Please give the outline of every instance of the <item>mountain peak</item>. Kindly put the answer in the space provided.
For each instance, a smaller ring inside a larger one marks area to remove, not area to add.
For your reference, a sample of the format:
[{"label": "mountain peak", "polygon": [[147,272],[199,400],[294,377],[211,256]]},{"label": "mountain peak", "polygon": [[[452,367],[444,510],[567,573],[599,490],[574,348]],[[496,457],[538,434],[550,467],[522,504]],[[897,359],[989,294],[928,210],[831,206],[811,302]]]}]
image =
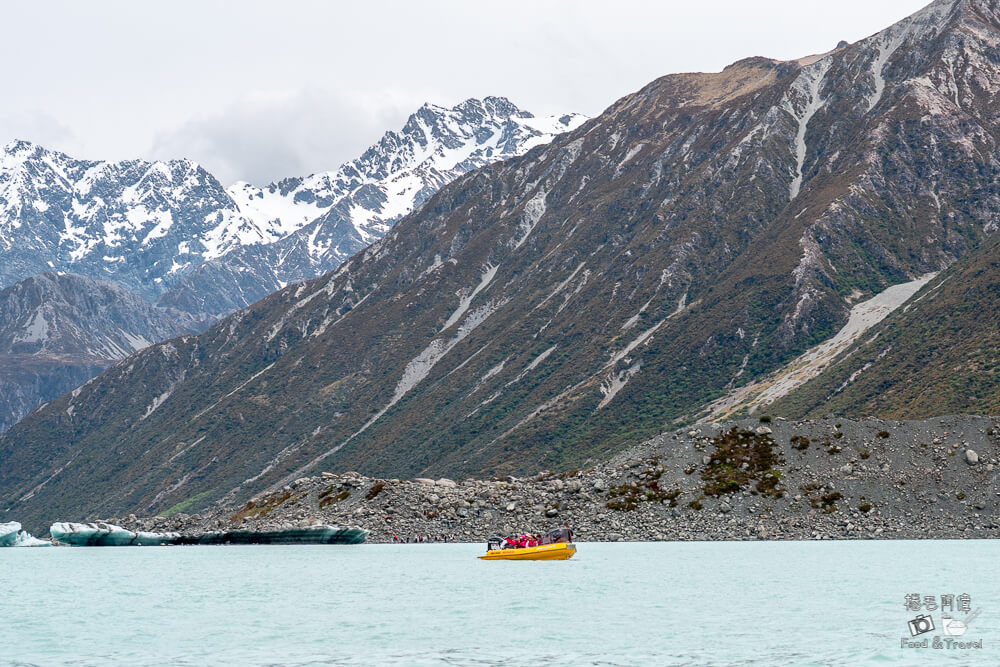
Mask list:
[{"label": "mountain peak", "polygon": [[12,154],[28,152],[35,150],[38,146],[30,141],[21,139],[13,139],[3,146],[3,153]]}]

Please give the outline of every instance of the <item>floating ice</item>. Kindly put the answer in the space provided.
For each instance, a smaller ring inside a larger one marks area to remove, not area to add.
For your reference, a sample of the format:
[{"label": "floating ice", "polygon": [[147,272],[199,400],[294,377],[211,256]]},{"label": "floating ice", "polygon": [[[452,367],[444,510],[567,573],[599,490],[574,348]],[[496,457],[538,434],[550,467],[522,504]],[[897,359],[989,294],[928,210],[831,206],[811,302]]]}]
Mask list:
[{"label": "floating ice", "polygon": [[21,524],[17,522],[8,522],[6,523],[0,523],[0,547],[10,547],[15,545],[18,534],[21,529]]},{"label": "floating ice", "polygon": [[47,540],[37,538],[22,530],[18,534],[14,546],[17,547],[50,547],[54,545],[51,542]]},{"label": "floating ice", "polygon": [[90,523],[57,522],[50,527],[51,536],[60,543],[75,546],[129,546],[255,544],[359,544],[366,539],[369,531],[356,527],[346,527],[326,525],[318,525],[303,527],[288,527],[267,531],[242,530],[199,533],[195,534],[138,532],[128,530],[119,526],[102,522]]},{"label": "floating ice", "polygon": [[17,522],[8,522],[6,523],[0,523],[0,547],[30,547],[51,546],[50,542],[36,538],[25,531],[21,530],[21,524]]},{"label": "floating ice", "polygon": [[155,546],[177,543],[181,536],[177,533],[170,533],[134,532],[115,525],[102,522],[88,523],[57,522],[51,525],[50,533],[55,540],[61,543],[73,546]]}]

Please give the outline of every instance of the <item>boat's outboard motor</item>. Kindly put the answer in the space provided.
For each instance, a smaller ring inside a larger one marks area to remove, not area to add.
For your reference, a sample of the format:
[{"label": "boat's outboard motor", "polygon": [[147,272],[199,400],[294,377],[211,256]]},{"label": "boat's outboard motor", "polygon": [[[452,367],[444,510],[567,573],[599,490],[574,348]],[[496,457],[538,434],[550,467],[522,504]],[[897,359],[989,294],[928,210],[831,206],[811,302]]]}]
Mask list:
[{"label": "boat's outboard motor", "polygon": [[547,543],[572,542],[572,531],[568,528],[562,528],[550,531],[546,540]]}]

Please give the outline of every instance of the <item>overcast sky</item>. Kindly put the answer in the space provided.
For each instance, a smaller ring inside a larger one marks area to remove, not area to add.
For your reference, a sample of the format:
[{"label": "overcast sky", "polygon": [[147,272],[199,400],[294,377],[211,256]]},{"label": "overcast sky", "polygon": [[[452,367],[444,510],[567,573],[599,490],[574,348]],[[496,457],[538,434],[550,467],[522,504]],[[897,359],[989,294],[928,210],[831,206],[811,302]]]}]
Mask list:
[{"label": "overcast sky", "polygon": [[505,0],[493,3],[476,0],[256,1],[188,0],[36,1],[0,4],[0,23],[5,27],[0,44],[0,143],[19,137],[87,159],[191,157],[227,183],[242,179],[261,184],[283,177],[333,169],[355,156],[426,101],[450,106],[471,96],[502,95],[537,115],[573,111],[595,116],[617,99],[662,74],[685,71],[716,71],[733,61],[756,54],[785,60],[828,50],[840,40],[857,41],[918,10],[930,0],[644,0]]}]

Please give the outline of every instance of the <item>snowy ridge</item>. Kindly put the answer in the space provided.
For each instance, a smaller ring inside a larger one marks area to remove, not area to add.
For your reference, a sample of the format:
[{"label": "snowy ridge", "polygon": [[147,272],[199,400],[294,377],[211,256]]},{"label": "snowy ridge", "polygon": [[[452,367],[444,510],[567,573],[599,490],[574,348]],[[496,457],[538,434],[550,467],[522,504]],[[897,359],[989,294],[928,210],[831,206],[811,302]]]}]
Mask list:
[{"label": "snowy ridge", "polygon": [[[246,183],[236,183],[227,190],[244,216],[254,221],[256,227],[271,229],[281,228],[288,235],[340,205],[346,210],[349,223],[366,244],[382,237],[395,221],[412,211],[442,186],[466,172],[493,162],[522,154],[534,147],[550,142],[555,135],[577,128],[587,118],[577,114],[539,118],[521,110],[504,98],[488,97],[482,100],[469,99],[451,109],[427,103],[411,116],[400,132],[388,132],[360,157],[335,171],[318,173],[304,178],[288,178],[260,188]],[[319,228],[311,231],[311,254],[316,258],[329,251],[332,245],[315,246]]]},{"label": "snowy ridge", "polygon": [[93,278],[111,280],[152,300],[174,273],[248,243],[260,243],[276,238],[274,233],[241,216],[235,204],[215,178],[191,160],[101,162],[81,160],[23,141],[12,141],[0,153],[0,288],[48,270],[74,272]]},{"label": "snowy ridge", "polygon": [[584,122],[583,116],[535,117],[502,98],[488,97],[482,100],[471,99],[450,108],[427,104],[414,113],[401,130],[388,132],[360,157],[334,171],[281,180],[262,188],[241,181],[225,189],[209,172],[190,160],[106,162],[76,159],[25,141],[12,141],[0,151],[0,289],[46,271],[68,272],[117,283],[153,303],[176,288],[187,292],[161,303],[194,313],[226,314],[288,284],[327,272],[360,249],[381,238],[397,220],[414,210],[442,186],[470,170],[521,154]]}]

